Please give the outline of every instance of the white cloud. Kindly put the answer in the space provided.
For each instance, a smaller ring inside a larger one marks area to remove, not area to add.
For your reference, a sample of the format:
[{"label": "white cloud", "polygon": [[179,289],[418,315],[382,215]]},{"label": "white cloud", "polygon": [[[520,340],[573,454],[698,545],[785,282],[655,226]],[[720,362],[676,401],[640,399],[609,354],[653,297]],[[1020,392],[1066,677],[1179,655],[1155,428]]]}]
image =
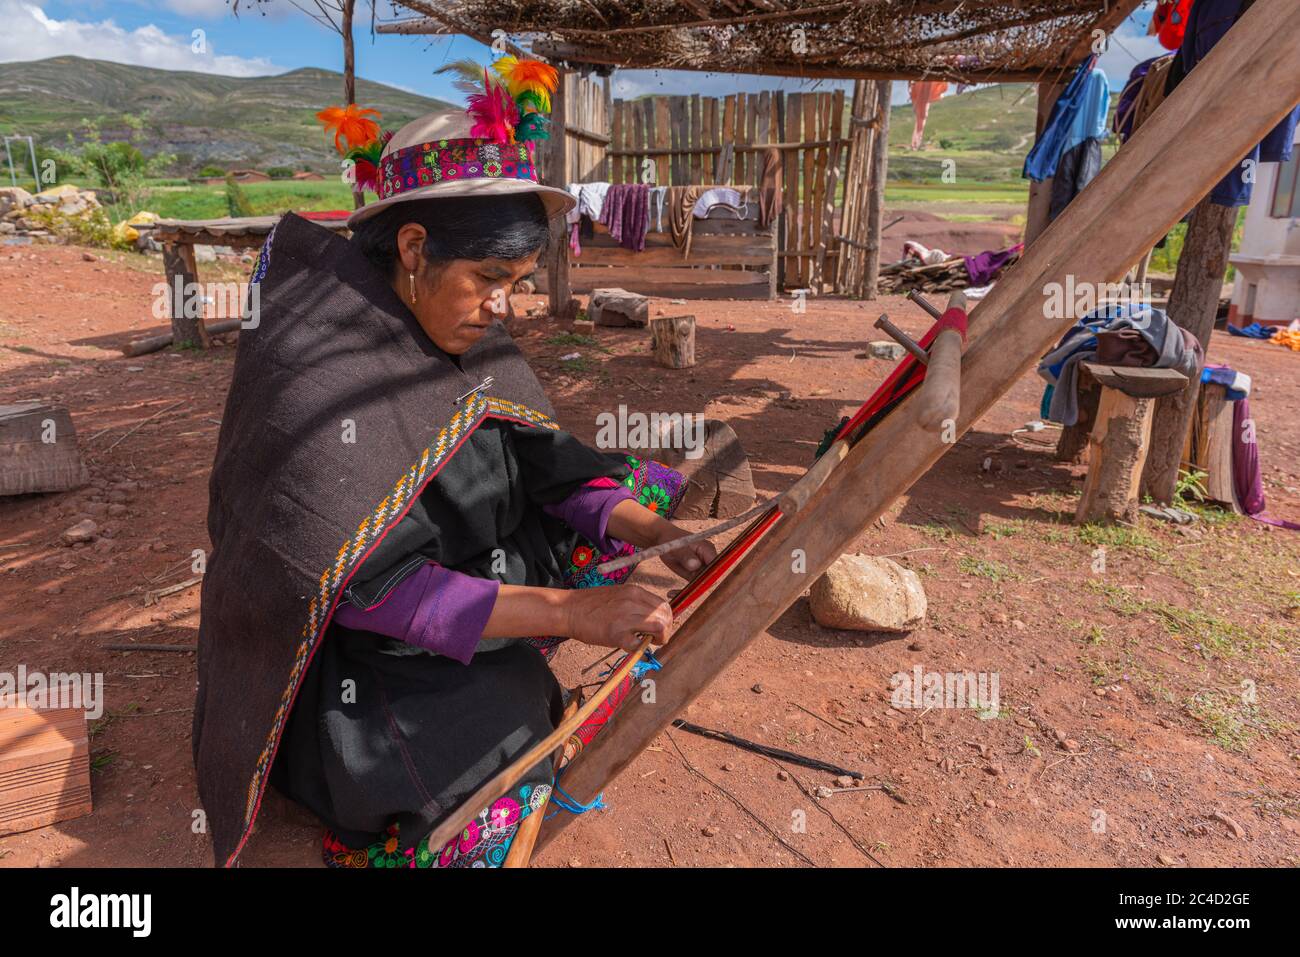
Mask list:
[{"label": "white cloud", "polygon": [[128,30],[118,25],[111,19],[95,22],[51,19],[37,3],[18,0],[0,0],[0,21],[6,24],[0,35],[0,61],[28,61],[63,55],[70,55],[170,70],[183,70],[234,76],[255,76],[285,72],[268,59],[217,55],[210,39],[205,37],[204,49],[197,53],[192,35],[172,35],[151,24]]}]

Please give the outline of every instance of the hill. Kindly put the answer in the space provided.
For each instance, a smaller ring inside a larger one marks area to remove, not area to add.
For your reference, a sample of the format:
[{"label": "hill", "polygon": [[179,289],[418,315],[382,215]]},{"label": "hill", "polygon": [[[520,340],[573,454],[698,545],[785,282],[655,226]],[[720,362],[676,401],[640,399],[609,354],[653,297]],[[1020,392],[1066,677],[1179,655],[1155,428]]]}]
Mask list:
[{"label": "hill", "polygon": [[[140,145],[146,153],[175,152],[181,172],[190,172],[203,165],[310,168],[323,172],[338,170],[338,159],[313,115],[322,108],[342,101],[343,75],[323,69],[304,68],[273,76],[241,78],[155,69],[68,56],[0,64],[0,133],[33,135],[39,146],[66,147],[69,134],[77,136],[84,120],[98,120],[104,140],[126,139],[130,131],[122,117],[135,114],[145,120],[146,142]],[[357,102],[381,111],[384,128],[396,129],[414,117],[451,104],[357,78]]]},{"label": "hill", "polygon": [[889,170],[891,179],[938,181],[946,158],[953,160],[958,181],[993,182],[1018,182],[1025,155],[1032,143],[1036,119],[1037,96],[1027,84],[999,84],[967,90],[963,93],[944,97],[931,105],[925,130],[926,149],[913,152],[909,146],[914,123],[914,114],[910,102],[891,108]]}]

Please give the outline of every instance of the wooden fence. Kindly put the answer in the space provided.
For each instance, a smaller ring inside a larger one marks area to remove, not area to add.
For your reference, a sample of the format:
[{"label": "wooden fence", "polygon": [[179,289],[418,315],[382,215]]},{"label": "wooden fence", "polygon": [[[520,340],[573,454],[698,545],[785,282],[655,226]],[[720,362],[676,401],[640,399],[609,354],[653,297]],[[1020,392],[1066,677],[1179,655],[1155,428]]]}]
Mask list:
[{"label": "wooden fence", "polygon": [[784,286],[804,288],[833,280],[840,244],[837,239],[838,189],[847,153],[844,90],[786,94],[776,90],[751,94],[739,93],[721,98],[702,96],[659,96],[613,101],[608,156],[608,181],[616,183],[646,182],[661,185],[717,184],[740,187],[759,185],[766,150],[775,146],[782,154],[784,211],[778,229],[780,279]]}]

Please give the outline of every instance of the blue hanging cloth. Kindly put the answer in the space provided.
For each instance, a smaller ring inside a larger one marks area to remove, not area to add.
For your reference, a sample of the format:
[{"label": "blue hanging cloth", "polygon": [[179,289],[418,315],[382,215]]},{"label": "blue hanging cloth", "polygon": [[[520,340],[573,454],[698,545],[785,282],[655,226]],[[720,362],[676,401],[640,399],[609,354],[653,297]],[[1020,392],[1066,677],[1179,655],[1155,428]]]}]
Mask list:
[{"label": "blue hanging cloth", "polygon": [[1066,88],[1054,104],[1047,123],[1025,160],[1022,176],[1040,182],[1053,176],[1060,158],[1072,133],[1076,118],[1087,99],[1090,83],[1089,78],[1096,60],[1096,56],[1090,56],[1082,62]]}]

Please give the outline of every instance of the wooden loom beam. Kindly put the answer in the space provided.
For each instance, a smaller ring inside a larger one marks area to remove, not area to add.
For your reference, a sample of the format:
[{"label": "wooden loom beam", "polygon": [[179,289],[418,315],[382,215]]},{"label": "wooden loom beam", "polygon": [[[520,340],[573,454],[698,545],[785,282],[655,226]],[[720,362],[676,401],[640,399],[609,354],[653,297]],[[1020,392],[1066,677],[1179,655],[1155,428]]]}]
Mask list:
[{"label": "wooden loom beam", "polygon": [[[1258,0],[1090,184],[1045,231],[972,313],[972,341],[963,360],[959,432],[964,434],[1075,321],[1045,317],[1044,304],[1048,283],[1064,283],[1068,269],[1077,283],[1115,281],[1300,100],[1300,25],[1288,11],[1289,0]],[[948,448],[940,435],[918,428],[919,407],[915,399],[906,400],[855,446],[803,511],[780,522],[694,612],[659,656],[665,667],[657,675],[653,704],[632,695],[611,725],[572,761],[562,776],[565,791],[584,803],[601,791],[655,739],[756,636],[771,625],[862,531],[931,467]],[[574,819],[561,813],[546,822],[538,844],[541,849]],[[791,552],[803,549],[808,574],[791,573]]]}]

